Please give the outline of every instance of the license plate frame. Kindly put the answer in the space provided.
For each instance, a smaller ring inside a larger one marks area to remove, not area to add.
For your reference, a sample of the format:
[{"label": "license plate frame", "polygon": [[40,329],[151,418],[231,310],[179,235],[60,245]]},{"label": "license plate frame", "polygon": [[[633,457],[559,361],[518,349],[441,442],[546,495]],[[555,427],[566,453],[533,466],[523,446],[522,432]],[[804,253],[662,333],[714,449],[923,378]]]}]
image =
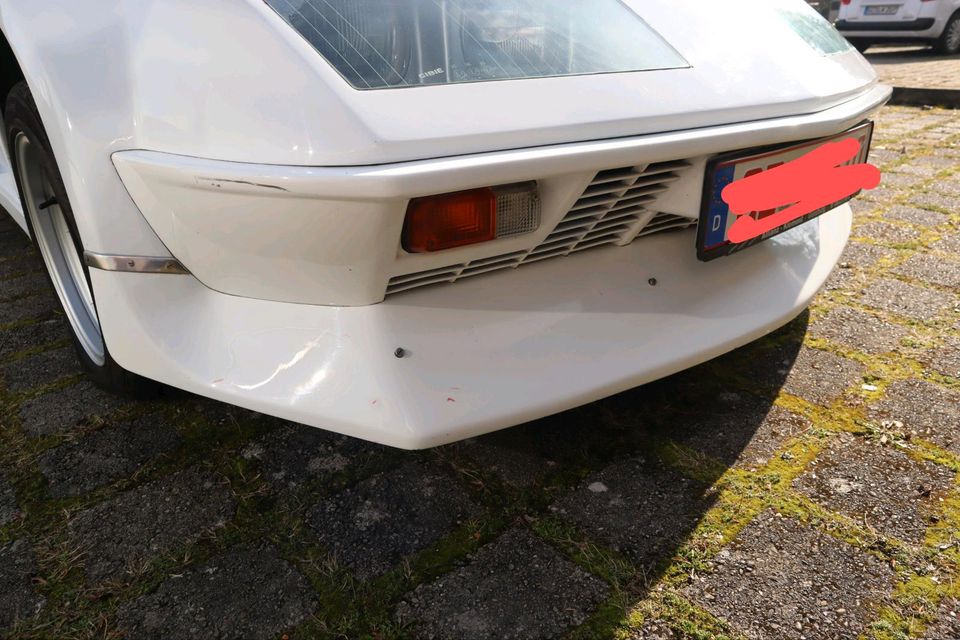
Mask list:
[{"label": "license plate frame", "polygon": [[889,4],[887,5],[869,5],[864,7],[864,16],[892,16],[898,13],[902,5],[894,4]]},{"label": "license plate frame", "polygon": [[[758,169],[763,171],[803,156],[824,144],[854,138],[861,142],[861,152],[846,164],[867,163],[875,124],[871,121],[866,121],[839,134],[792,144],[737,151],[717,156],[708,161],[705,172],[703,194],[697,237],[697,258],[705,262],[736,253],[816,218],[856,197],[859,192],[784,224],[756,238],[740,243],[732,243],[727,238],[730,228],[737,217],[730,212],[729,206],[721,198],[722,191],[729,184],[746,176],[748,172]],[[762,218],[787,208],[787,206],[772,210],[747,214]]]}]

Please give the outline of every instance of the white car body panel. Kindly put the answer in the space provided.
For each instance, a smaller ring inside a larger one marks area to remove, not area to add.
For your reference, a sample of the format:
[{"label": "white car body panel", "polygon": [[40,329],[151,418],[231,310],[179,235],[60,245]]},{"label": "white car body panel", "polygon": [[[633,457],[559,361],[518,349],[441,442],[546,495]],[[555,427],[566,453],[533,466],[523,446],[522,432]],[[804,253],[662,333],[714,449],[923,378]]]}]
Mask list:
[{"label": "white car body panel", "polygon": [[[707,264],[696,260],[692,230],[651,237],[641,243],[549,261],[503,274],[405,294],[381,304],[351,308],[272,303],[217,293],[188,277],[92,271],[104,326],[117,362],[163,382],[240,406],[392,446],[410,449],[438,446],[575,407],[685,369],[747,343],[783,325],[805,308],[830,274],[847,241],[852,217],[848,204],[742,253]],[[407,351],[404,358],[394,356],[399,347]]]},{"label": "white car body panel", "polygon": [[[735,256],[705,265],[697,262],[690,230],[384,299],[391,278],[529,248],[542,240],[599,170],[683,159],[690,167],[656,203],[658,211],[696,220],[705,164],[713,153],[834,135],[872,116],[889,96],[868,63],[853,50],[824,56],[786,26],[743,11],[740,1],[624,0],[690,64],[681,69],[367,91],[355,90],[262,0],[104,0],[100,2],[0,0],[0,26],[31,88],[66,185],[84,247],[95,254],[179,260],[191,274],[169,275],[90,271],[105,343],[120,366],[170,385],[282,417],[399,447],[414,448],[442,444],[566,409],[691,366],[758,337],[798,315],[825,280],[846,243],[851,213],[847,206]],[[525,180],[537,180],[544,202],[544,224],[536,233],[436,254],[407,255],[398,239],[409,198]],[[0,203],[25,227],[6,154],[0,154]]]}]

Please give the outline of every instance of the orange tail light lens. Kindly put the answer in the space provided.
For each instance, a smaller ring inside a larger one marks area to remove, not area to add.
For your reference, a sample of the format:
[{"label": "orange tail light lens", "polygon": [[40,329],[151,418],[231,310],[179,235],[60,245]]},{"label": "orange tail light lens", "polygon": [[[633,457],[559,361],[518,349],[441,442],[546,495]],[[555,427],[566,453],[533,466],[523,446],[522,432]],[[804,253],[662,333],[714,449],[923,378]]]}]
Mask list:
[{"label": "orange tail light lens", "polygon": [[496,219],[497,197],[492,189],[484,188],[450,194],[420,198],[411,201],[406,216],[403,235],[403,248],[410,253],[432,252],[484,242],[495,239],[497,226]]},{"label": "orange tail light lens", "polygon": [[537,183],[532,181],[413,199],[408,206],[401,245],[408,253],[423,253],[440,251],[518,235],[535,231],[540,225],[541,207]]}]

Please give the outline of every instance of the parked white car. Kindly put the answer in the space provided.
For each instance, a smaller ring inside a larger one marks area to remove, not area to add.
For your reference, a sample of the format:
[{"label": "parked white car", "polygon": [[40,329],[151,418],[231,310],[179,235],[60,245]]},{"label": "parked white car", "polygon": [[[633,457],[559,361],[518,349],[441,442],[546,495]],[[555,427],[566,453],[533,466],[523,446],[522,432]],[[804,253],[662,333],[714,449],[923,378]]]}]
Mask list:
[{"label": "parked white car", "polygon": [[874,44],[897,43],[919,43],[932,45],[937,52],[946,55],[960,54],[960,0],[842,0],[836,28],[862,52]]},{"label": "parked white car", "polygon": [[123,0],[108,3],[0,0],[6,144],[0,181],[0,202],[35,239],[69,320],[82,362],[97,384],[126,391],[151,380],[298,422],[406,449],[440,445],[558,412],[694,366],[779,328],[803,310],[831,272],[850,234],[851,208],[837,203],[743,251],[725,236],[733,217],[717,195],[725,183],[803,153],[822,141],[857,137],[865,157],[872,117],[891,95],[865,60],[802,0],[756,0],[746,21],[742,0]]}]

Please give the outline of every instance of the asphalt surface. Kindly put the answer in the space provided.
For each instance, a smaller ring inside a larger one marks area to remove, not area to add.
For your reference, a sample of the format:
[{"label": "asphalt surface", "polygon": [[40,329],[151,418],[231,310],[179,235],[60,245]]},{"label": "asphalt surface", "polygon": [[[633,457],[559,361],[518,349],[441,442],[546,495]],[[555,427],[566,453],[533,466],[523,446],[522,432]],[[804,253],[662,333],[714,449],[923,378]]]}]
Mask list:
[{"label": "asphalt surface", "polygon": [[773,335],[683,374],[588,406],[463,444],[417,453],[395,451],[173,392],[147,403],[114,398],[85,383],[69,350],[62,317],[27,243],[9,221],[0,225],[0,633],[12,638],[518,638],[960,638],[960,487],[960,112],[890,107],[880,117],[872,158],[886,174],[882,187],[857,200],[854,239],[828,284],[807,313]]}]

